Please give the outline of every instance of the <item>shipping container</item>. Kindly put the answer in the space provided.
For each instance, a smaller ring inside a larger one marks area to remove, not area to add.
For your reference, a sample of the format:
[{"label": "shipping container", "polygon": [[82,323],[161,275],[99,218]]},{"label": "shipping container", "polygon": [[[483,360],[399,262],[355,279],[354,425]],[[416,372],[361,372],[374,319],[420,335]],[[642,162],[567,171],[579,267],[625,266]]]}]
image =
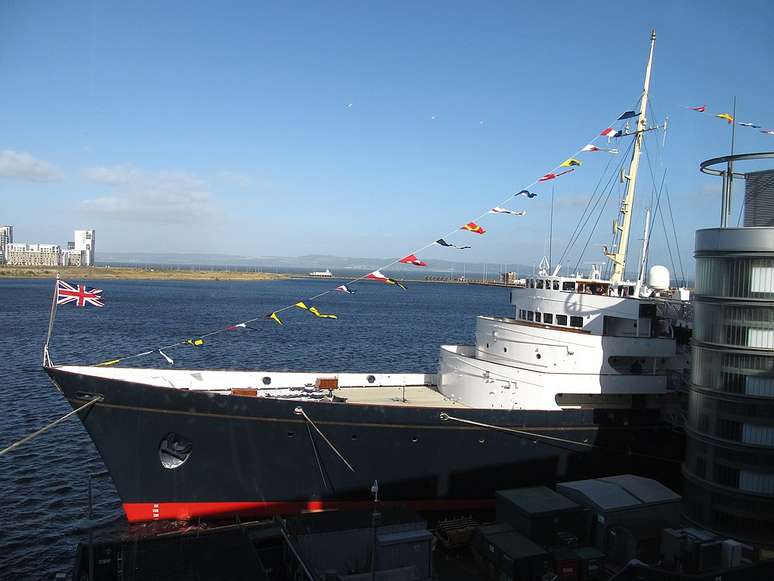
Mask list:
[{"label": "shipping container", "polygon": [[560,542],[556,533],[569,532],[579,538],[581,542],[585,542],[590,524],[590,511],[571,500],[545,486],[537,486],[498,491],[496,495],[496,520],[511,524],[515,530],[544,546],[552,546]]}]

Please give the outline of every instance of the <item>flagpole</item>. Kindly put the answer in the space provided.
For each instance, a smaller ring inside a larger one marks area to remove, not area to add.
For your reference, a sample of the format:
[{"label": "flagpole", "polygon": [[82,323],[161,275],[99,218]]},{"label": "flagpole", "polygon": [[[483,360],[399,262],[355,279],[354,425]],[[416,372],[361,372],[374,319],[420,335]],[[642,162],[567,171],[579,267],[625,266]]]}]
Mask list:
[{"label": "flagpole", "polygon": [[50,311],[50,314],[46,339],[43,351],[43,364],[45,367],[49,367],[53,366],[49,353],[49,346],[53,331],[53,327],[57,309],[58,286],[60,278],[59,273],[57,273],[55,281],[54,289]]}]

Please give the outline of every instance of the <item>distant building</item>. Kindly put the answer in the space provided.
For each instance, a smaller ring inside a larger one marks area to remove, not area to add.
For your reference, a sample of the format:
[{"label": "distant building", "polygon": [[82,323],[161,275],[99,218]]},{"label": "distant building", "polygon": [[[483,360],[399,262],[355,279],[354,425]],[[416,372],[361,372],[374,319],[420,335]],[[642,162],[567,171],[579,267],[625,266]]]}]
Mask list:
[{"label": "distant building", "polygon": [[66,267],[77,267],[84,266],[85,262],[85,251],[77,250],[73,248],[69,248],[61,251],[61,266]]},{"label": "distant building", "polygon": [[517,280],[518,276],[516,272],[506,272],[501,274],[501,282],[506,285],[516,285]]},{"label": "distant building", "polygon": [[61,258],[62,251],[60,246],[51,244],[23,244],[11,243],[6,245],[5,251],[8,264],[16,266],[60,266]]},{"label": "distant building", "polygon": [[95,262],[95,230],[91,229],[92,230],[74,230],[74,250],[83,251],[84,255],[81,266],[94,266]]},{"label": "distant building", "polygon": [[6,249],[7,245],[13,243],[13,226],[9,225],[0,225],[0,263],[5,262],[7,258],[6,255]]}]

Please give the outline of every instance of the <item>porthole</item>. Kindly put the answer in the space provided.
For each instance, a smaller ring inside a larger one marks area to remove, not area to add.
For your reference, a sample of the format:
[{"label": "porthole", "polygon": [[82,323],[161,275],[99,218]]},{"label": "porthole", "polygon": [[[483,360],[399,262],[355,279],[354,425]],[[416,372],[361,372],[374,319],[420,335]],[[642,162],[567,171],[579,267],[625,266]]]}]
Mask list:
[{"label": "porthole", "polygon": [[484,444],[486,443],[486,439],[484,438],[479,438],[478,443],[480,444]]},{"label": "porthole", "polygon": [[366,379],[369,384],[373,384],[375,381],[375,376],[373,375],[368,375]]},{"label": "porthole", "polygon": [[161,441],[159,445],[159,456],[162,466],[167,469],[176,469],[183,465],[190,457],[192,450],[192,443],[184,437],[170,431]]},{"label": "porthole", "polygon": [[356,439],[357,441],[357,436],[356,434],[352,434],[351,436],[351,440],[355,441]]},{"label": "porthole", "polygon": [[542,356],[539,352],[538,354],[537,352],[536,357],[538,360],[542,358]]},{"label": "porthole", "polygon": [[414,443],[417,443],[419,441],[419,437],[417,436],[413,436],[411,440],[413,444]]},{"label": "porthole", "polygon": [[507,347],[504,347],[503,350],[505,352],[507,352]]},{"label": "porthole", "polygon": [[272,380],[271,381],[271,377],[267,376],[264,376],[262,379],[262,383],[265,385],[270,385]]},{"label": "porthole", "polygon": [[287,437],[290,438],[294,438],[295,436],[295,432],[291,431],[288,431],[287,433]]}]

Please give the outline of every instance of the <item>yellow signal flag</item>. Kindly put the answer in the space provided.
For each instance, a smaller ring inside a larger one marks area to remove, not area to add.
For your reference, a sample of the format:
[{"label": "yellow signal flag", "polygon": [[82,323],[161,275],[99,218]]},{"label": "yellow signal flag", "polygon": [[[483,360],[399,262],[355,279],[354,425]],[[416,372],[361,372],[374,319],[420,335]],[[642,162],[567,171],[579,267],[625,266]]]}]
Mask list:
[{"label": "yellow signal flag", "polygon": [[302,301],[300,301],[294,304],[294,306],[302,309],[307,310],[309,309],[306,304]]},{"label": "yellow signal flag", "polygon": [[277,312],[274,312],[269,315],[269,318],[273,320],[278,324],[281,325],[285,324],[279,319]]},{"label": "yellow signal flag", "polygon": [[120,362],[122,360],[120,359],[113,359],[115,360],[110,360],[99,363],[95,366],[100,367],[111,366],[116,364]]},{"label": "yellow signal flag", "polygon": [[197,339],[187,339],[184,343],[194,346],[200,346],[204,344],[204,340],[200,338],[195,338]]},{"label": "yellow signal flag", "polygon": [[322,318],[324,318],[337,319],[337,315],[333,314],[326,314],[320,313],[318,309],[314,306],[313,306],[308,309],[311,313],[317,317]]},{"label": "yellow signal flag", "polygon": [[566,160],[559,166],[562,167],[566,167],[581,166],[582,162],[574,158],[570,158]]},{"label": "yellow signal flag", "polygon": [[716,115],[717,118],[724,119],[726,120],[728,124],[732,124],[734,120],[733,116],[727,113],[722,113]]}]

